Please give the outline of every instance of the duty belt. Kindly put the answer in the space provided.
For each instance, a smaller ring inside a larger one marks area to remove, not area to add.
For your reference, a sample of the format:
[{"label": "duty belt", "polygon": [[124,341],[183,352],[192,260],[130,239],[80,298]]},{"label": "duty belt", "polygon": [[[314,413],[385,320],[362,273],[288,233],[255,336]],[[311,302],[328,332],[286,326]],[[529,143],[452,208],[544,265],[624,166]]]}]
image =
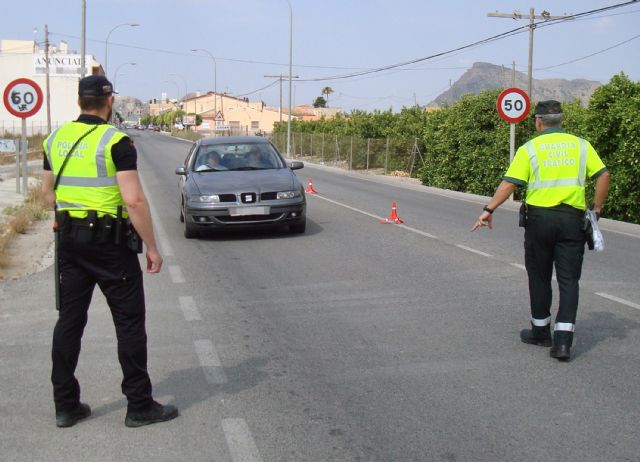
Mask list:
[{"label": "duty belt", "polygon": [[555,206],[549,207],[543,207],[527,204],[527,209],[528,213],[534,212],[532,213],[547,211],[567,213],[580,217],[584,217],[584,211],[571,206],[566,204],[560,204]]}]

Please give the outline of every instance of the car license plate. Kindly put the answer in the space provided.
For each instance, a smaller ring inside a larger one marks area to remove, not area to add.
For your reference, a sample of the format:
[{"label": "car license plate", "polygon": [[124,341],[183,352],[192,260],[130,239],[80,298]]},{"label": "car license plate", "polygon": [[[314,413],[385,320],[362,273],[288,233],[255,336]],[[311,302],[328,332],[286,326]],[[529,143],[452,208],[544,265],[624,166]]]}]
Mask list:
[{"label": "car license plate", "polygon": [[230,216],[242,216],[263,215],[270,215],[270,207],[266,206],[260,206],[258,207],[235,207],[229,208],[229,212]]}]

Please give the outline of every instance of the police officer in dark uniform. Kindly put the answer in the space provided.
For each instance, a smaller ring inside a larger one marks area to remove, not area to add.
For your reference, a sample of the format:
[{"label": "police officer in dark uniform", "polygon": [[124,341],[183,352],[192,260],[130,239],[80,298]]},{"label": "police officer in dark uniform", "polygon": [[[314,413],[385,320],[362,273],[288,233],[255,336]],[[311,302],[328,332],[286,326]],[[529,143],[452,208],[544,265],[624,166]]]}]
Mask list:
[{"label": "police officer in dark uniform", "polygon": [[130,138],[107,122],[111,117],[114,99],[112,84],[103,76],[93,75],[80,80],[78,103],[82,111],[79,118],[53,131],[43,143],[44,157],[43,193],[51,205],[55,204],[58,231],[57,260],[59,274],[59,317],[53,333],[52,356],[52,378],[57,427],[69,427],[91,414],[90,406],[80,401],[80,386],[74,374],[80,353],[82,336],[93,291],[97,284],[105,296],[111,311],[116,331],[119,361],[123,372],[122,391],[128,401],[125,426],[134,427],[170,420],[178,415],[177,407],[156,403],[152,397],[152,386],[147,370],[147,339],[145,327],[145,302],[142,273],[137,254],[141,249],[141,239],[146,246],[147,273],[159,273],[163,262],[155,241],[149,206],[141,186],[137,170],[137,152]]},{"label": "police officer in dark uniform", "polygon": [[[540,134],[520,147],[496,192],[477,220],[472,231],[485,226],[492,227],[492,212],[513,193],[516,185],[526,186],[525,206],[521,212],[521,226],[525,226],[525,264],[528,276],[532,328],[521,330],[520,337],[522,342],[545,347],[551,347],[550,356],[562,361],[569,361],[578,306],[579,286],[586,237],[585,216],[585,178],[596,179],[593,209],[599,216],[608,192],[609,173],[596,152],[588,141],[565,132],[561,127],[563,116],[561,105],[558,101],[540,101],[536,106],[534,115],[536,131]],[[552,275],[554,264],[559,288],[559,306],[552,339],[551,332]]]}]

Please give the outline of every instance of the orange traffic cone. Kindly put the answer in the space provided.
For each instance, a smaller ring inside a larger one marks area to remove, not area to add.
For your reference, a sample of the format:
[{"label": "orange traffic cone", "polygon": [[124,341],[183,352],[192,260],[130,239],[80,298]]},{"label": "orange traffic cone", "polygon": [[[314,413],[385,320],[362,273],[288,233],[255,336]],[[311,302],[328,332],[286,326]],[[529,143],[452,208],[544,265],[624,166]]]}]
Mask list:
[{"label": "orange traffic cone", "polygon": [[318,192],[314,190],[311,178],[309,178],[308,183],[308,187],[305,192],[309,194],[318,194]]},{"label": "orange traffic cone", "polygon": [[401,224],[404,222],[398,217],[397,212],[397,208],[395,199],[392,203],[392,208],[390,216],[384,220],[381,220],[380,223],[384,223],[382,224],[389,223]]}]

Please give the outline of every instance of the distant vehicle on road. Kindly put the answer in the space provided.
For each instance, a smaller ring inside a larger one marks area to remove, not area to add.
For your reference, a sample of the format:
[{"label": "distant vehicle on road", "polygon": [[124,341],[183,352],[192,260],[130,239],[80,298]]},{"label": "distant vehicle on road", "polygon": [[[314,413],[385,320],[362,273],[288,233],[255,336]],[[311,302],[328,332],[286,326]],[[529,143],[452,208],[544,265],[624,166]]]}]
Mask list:
[{"label": "distant vehicle on road", "polygon": [[306,228],[306,200],[304,188],[293,171],[305,167],[301,161],[292,161],[288,164],[272,143],[262,137],[218,137],[201,139],[194,143],[183,164],[174,171],[179,177],[180,221],[184,223],[184,237],[189,238],[197,237],[201,231],[215,228],[224,229],[268,227],[287,225],[291,233],[304,233]]}]

